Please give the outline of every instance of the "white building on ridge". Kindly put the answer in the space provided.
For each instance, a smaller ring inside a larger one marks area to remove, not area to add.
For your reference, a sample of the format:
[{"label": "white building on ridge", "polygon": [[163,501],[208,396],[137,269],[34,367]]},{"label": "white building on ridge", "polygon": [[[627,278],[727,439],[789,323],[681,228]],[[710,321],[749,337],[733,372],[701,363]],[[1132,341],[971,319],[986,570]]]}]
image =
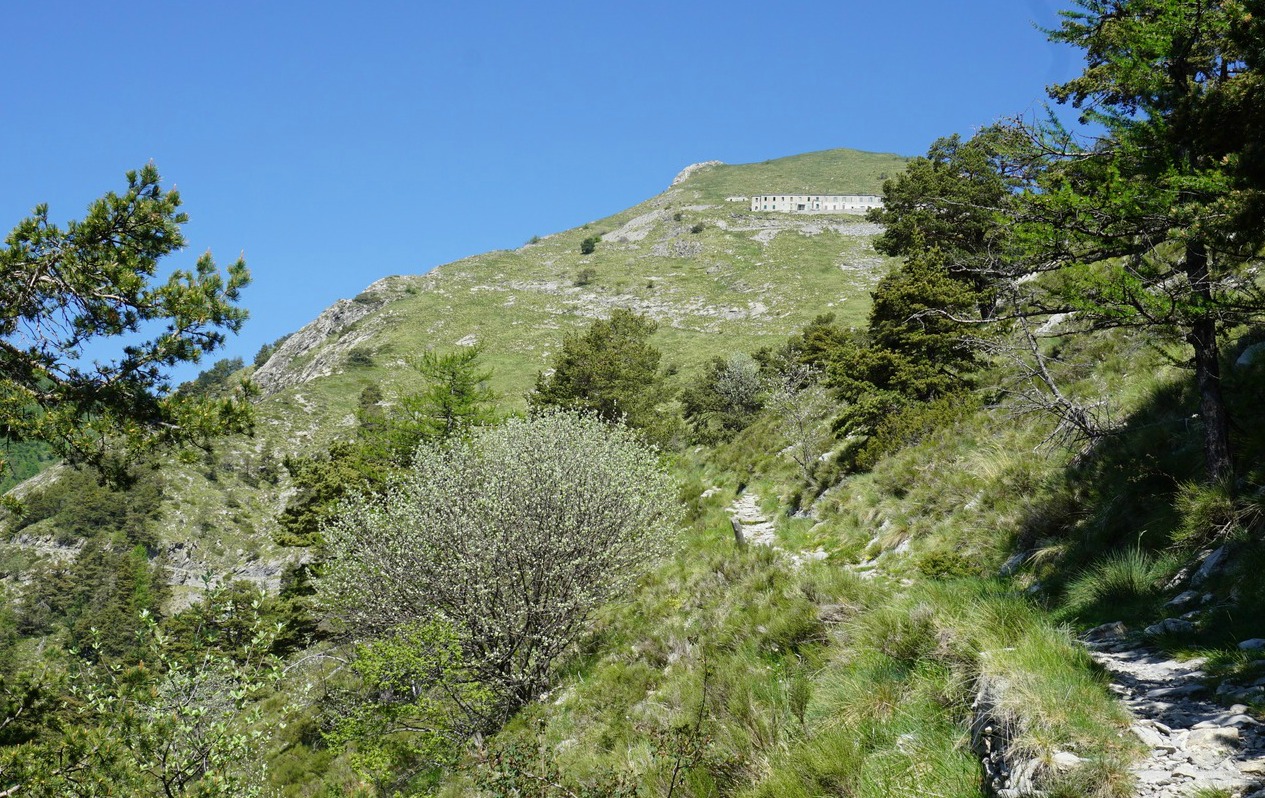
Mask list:
[{"label": "white building on ridge", "polygon": [[874,195],[758,195],[751,198],[750,210],[755,211],[810,212],[841,212],[862,213],[870,209],[882,206],[882,198]]}]

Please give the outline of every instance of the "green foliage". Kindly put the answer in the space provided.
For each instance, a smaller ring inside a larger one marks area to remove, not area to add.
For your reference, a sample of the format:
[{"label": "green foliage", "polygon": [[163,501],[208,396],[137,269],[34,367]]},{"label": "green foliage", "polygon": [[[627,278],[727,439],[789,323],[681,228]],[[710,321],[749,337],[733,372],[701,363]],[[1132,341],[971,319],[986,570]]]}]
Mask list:
[{"label": "green foliage", "polygon": [[564,785],[568,780],[544,741],[536,741],[533,745],[513,742],[498,746],[488,753],[475,774],[475,784],[481,793],[497,798],[634,798],[637,794],[636,786],[627,775],[605,774],[592,782],[583,784],[573,789]]},{"label": "green foliage", "polygon": [[574,285],[578,287],[584,287],[593,283],[597,276],[596,270],[591,267],[584,267],[578,271],[574,280]]},{"label": "green foliage", "polygon": [[58,459],[49,445],[40,441],[0,441],[0,457],[4,462],[4,469],[0,471],[0,494],[5,493],[15,485],[37,474]]},{"label": "green foliage", "polygon": [[66,542],[95,539],[108,540],[118,539],[129,546],[140,544],[152,549],[157,545],[153,524],[159,514],[164,494],[164,478],[156,471],[146,468],[138,470],[131,485],[126,489],[100,482],[95,474],[81,469],[66,469],[59,472],[57,479],[26,494],[18,505],[12,528],[19,531],[35,524],[47,521],[57,539]]},{"label": "green foliage", "polygon": [[1157,337],[1183,341],[1192,353],[1204,432],[1205,474],[1209,481],[1233,479],[1229,412],[1222,391],[1219,337],[1234,326],[1260,320],[1265,312],[1265,295],[1254,273],[1265,234],[1265,174],[1257,138],[1247,130],[1261,119],[1260,21],[1236,2],[1184,3],[1173,0],[1078,0],[1049,38],[1084,50],[1088,66],[1080,76],[1050,89],[1053,99],[1086,109],[1082,116],[1107,130],[1086,148],[1053,122],[1032,132],[1047,157],[1033,190],[1024,194],[1019,232],[1035,270],[1061,266],[1060,280],[1049,281],[1050,296],[1035,295],[1030,304],[1046,309],[1075,310],[1081,330],[1141,326]]},{"label": "green foliage", "polygon": [[[244,396],[216,399],[166,394],[165,368],[175,363],[194,362],[221,346],[226,332],[237,332],[248,314],[234,304],[250,276],[240,258],[222,276],[208,253],[199,258],[193,271],[175,269],[165,282],[153,284],[160,260],[186,246],[181,227],[186,221],[177,192],[162,190],[155,167],[127,173],[127,190],[121,195],[110,192],[90,205],[86,217],[61,228],[49,221],[47,206],[40,205],[7,236],[0,257],[0,432],[6,440],[44,440],[62,457],[95,466],[111,478],[124,479],[130,464],[141,454],[160,445],[203,440],[218,433],[250,429],[251,413]],[[127,340],[117,358],[95,353],[96,365],[86,369],[76,359],[89,343]],[[163,330],[147,340],[143,332],[156,324]]]},{"label": "green foliage", "polygon": [[1244,510],[1252,504],[1237,502],[1229,485],[1222,482],[1209,483],[1186,483],[1180,486],[1174,498],[1174,506],[1182,519],[1173,536],[1174,542],[1189,549],[1211,542],[1228,539],[1246,521],[1260,521]]},{"label": "green foliage", "polygon": [[788,445],[786,452],[799,467],[804,481],[808,481],[831,436],[828,428],[827,417],[832,405],[826,390],[817,380],[817,375],[806,367],[798,367],[782,375],[773,382],[765,398],[765,404],[777,420],[779,430]]},{"label": "green foliage", "polygon": [[711,444],[728,439],[752,423],[763,404],[762,397],[765,387],[758,362],[746,353],[734,353],[725,358],[715,357],[696,379],[682,391],[681,400],[685,420],[691,425],[696,440]]},{"label": "green foliage", "polygon": [[392,412],[386,420],[385,425],[391,448],[404,456],[395,458],[406,462],[419,442],[442,440],[467,434],[476,427],[494,424],[499,419],[495,409],[497,396],[488,386],[492,371],[482,369],[478,362],[481,350],[477,347],[471,347],[441,356],[430,350],[408,361],[410,366],[426,380],[426,386],[422,391],[398,397]]},{"label": "green foliage", "polygon": [[537,379],[535,389],[527,398],[533,408],[560,408],[590,411],[609,424],[621,421],[634,428],[647,428],[655,422],[654,408],[663,398],[663,380],[658,371],[661,352],[648,342],[658,325],[648,318],[617,307],[608,318],[594,321],[582,335],[569,334],[564,337],[561,350],[552,359],[552,373],[542,372]]},{"label": "green foliage", "polygon": [[361,491],[371,491],[385,484],[389,469],[370,448],[351,442],[340,442],[331,446],[324,455],[300,458],[287,458],[284,462],[296,489],[278,518],[278,527],[274,535],[275,542],[284,546],[314,546],[322,541],[321,528],[344,498]]},{"label": "green foliage", "polygon": [[581,255],[588,255],[595,252],[597,245],[601,240],[601,235],[591,235],[584,238],[581,242],[579,250]]},{"label": "green foliage", "polygon": [[288,334],[280,337],[273,342],[262,345],[252,360],[252,365],[256,368],[262,367],[290,336]]},{"label": "green foliage", "polygon": [[352,766],[365,779],[378,786],[380,794],[393,794],[414,773],[453,764],[465,742],[478,728],[473,719],[487,715],[486,705],[494,696],[472,679],[463,663],[460,636],[452,626],[440,620],[416,620],[393,628],[386,636],[356,645],[351,663],[354,686],[341,690],[325,699],[334,716],[333,729],[325,735],[332,745],[352,748]]},{"label": "green foliage", "polygon": [[941,253],[915,253],[881,281],[876,289],[866,337],[838,335],[827,343],[835,347],[821,356],[828,361],[827,383],[847,405],[840,427],[848,432],[874,434],[880,425],[887,424],[887,441],[876,443],[880,451],[889,451],[902,437],[887,420],[892,413],[903,413],[906,405],[933,401],[961,394],[973,386],[974,376],[984,363],[979,353],[984,344],[980,332],[963,325],[960,320],[975,315],[981,294],[949,274]]},{"label": "green foliage", "polygon": [[365,347],[354,347],[347,353],[346,363],[349,368],[366,368],[371,367],[375,364],[373,353],[371,350]]},{"label": "green foliage", "polygon": [[980,301],[980,294],[952,277],[941,254],[933,252],[909,257],[903,265],[881,280],[873,295],[874,303],[870,312],[868,331],[870,347],[888,354],[887,374],[867,375],[867,381],[877,386],[899,391],[902,395],[923,400],[945,395],[970,385],[970,374],[980,367],[980,333],[966,328],[959,320],[969,318]]},{"label": "green foliage", "polygon": [[301,600],[314,592],[305,582],[304,565],[291,565],[283,575],[283,585],[279,594],[273,595],[244,580],[235,581],[209,591],[201,601],[173,616],[162,620],[161,627],[168,640],[167,649],[170,656],[195,658],[205,649],[214,649],[218,654],[240,661],[246,652],[250,652],[254,635],[263,627],[269,631],[269,654],[282,657],[298,651],[319,637],[313,612]]},{"label": "green foliage", "polygon": [[491,373],[478,368],[479,348],[470,348],[446,355],[427,352],[409,364],[427,380],[423,391],[397,396],[389,410],[382,407],[382,391],[375,385],[366,386],[360,393],[358,415],[360,423],[357,440],[334,443],[324,455],[287,459],[286,464],[297,490],[281,514],[276,539],[282,545],[310,546],[321,542],[320,526],[333,514],[341,500],[355,493],[380,491],[393,471],[408,465],[418,444],[467,434],[471,429],[496,422],[495,395],[486,385]]},{"label": "green foliage", "polygon": [[[279,672],[268,653],[271,632],[261,624],[247,621],[250,636],[232,658],[200,644],[173,655],[170,639],[148,614],[142,614],[140,631],[142,660],[136,665],[97,667],[76,659],[69,662],[62,684],[43,685],[65,696],[56,716],[46,714],[38,731],[23,742],[0,748],[0,775],[8,789],[19,788],[20,794],[48,798],[72,795],[201,796],[263,796],[262,767],[256,756],[262,732],[258,727],[259,710],[253,699],[275,682]],[[104,654],[89,650],[87,660],[101,660]]]},{"label": "green foliage", "polygon": [[231,392],[232,388],[230,381],[232,375],[245,367],[242,358],[225,358],[218,361],[210,368],[199,373],[195,379],[182,385],[177,389],[177,393],[191,397],[222,396]]},{"label": "green foliage", "polygon": [[134,620],[141,612],[156,613],[168,595],[165,572],[151,564],[144,546],[127,547],[110,545],[105,538],[97,538],[86,545],[71,562],[43,564],[31,573],[33,579],[26,584],[19,595],[17,619],[18,629],[24,636],[35,637],[61,632],[70,645],[112,662],[131,660],[138,652]]},{"label": "green foliage", "polygon": [[1107,555],[1074,579],[1067,588],[1063,610],[1069,617],[1087,616],[1091,620],[1131,620],[1136,617],[1146,617],[1145,612],[1155,610],[1155,604],[1160,595],[1163,580],[1171,576],[1175,569],[1171,559],[1157,558],[1135,547]]},{"label": "green foliage", "polygon": [[453,439],[445,445],[420,448],[412,467],[396,480],[383,498],[363,498],[346,504],[326,531],[332,558],[321,585],[328,608],[353,630],[380,635],[402,625],[441,617],[458,631],[469,671],[496,696],[495,712],[510,712],[540,694],[601,603],[617,598],[652,565],[671,534],[675,511],[671,481],[660,469],[655,454],[623,429],[609,427],[592,417],[557,412],[477,430],[467,440]]},{"label": "green foliage", "polygon": [[939,430],[949,427],[966,416],[978,409],[978,399],[971,395],[954,394],[923,403],[902,403],[882,416],[874,425],[872,433],[852,456],[852,467],[861,470],[869,470],[881,459],[911,445],[915,444]]},{"label": "green foliage", "polygon": [[926,155],[909,161],[903,173],[883,183],[884,206],[868,211],[868,219],[884,225],[884,231],[875,241],[875,248],[882,253],[912,261],[935,253],[948,276],[979,294],[974,298],[987,312],[994,283],[1009,251],[1009,227],[1004,216],[1015,200],[1015,190],[1022,185],[1019,174],[1007,170],[1007,157],[1019,144],[1017,132],[1000,126],[986,128],[965,142],[956,134],[933,142]]}]

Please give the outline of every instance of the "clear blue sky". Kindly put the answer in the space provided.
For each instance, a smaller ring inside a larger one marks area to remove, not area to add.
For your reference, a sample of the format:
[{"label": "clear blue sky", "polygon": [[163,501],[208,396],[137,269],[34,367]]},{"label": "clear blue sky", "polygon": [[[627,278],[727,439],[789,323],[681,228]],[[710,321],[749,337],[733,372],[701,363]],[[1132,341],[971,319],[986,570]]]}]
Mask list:
[{"label": "clear blue sky", "polygon": [[250,359],[261,344],[302,326],[328,305],[386,275],[423,272],[439,264],[601,218],[660,192],[681,167],[703,160],[743,163],[838,147],[917,155],[936,138],[1040,107],[1046,86],[1079,72],[1079,53],[1048,44],[1034,25],[1052,26],[1065,2],[1042,0],[763,2],[424,2],[80,2],[6,3],[0,89],[6,120],[0,127],[0,225],[6,232],[38,202],[48,202],[55,221],[79,217],[90,199],[122,186],[124,172],[152,160],[184,197],[191,247],[172,261],[186,267],[208,247],[223,266],[243,251],[255,279],[243,298],[253,317],[223,354]]}]

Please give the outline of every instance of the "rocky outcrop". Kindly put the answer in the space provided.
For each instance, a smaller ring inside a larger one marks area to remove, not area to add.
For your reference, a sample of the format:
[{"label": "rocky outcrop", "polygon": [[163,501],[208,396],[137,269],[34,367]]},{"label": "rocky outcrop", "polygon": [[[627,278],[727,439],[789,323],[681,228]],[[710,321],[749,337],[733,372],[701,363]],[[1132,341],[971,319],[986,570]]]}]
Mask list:
[{"label": "rocky outcrop", "polygon": [[696,172],[707,167],[724,165],[724,161],[714,160],[692,164],[683,169],[672,181],[671,186],[674,187],[686,181]]},{"label": "rocky outcrop", "polygon": [[266,396],[285,389],[333,373],[334,367],[360,339],[349,340],[342,338],[338,347],[321,347],[328,339],[346,330],[380,306],[377,302],[341,299],[337,301],[310,323],[286,339],[278,349],[252,376],[253,381]]}]

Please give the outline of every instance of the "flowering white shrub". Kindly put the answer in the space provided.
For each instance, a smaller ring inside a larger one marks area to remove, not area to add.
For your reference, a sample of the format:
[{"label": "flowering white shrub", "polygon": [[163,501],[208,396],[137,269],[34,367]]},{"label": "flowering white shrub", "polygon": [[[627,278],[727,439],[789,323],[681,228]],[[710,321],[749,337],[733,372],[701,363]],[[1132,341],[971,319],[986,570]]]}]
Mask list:
[{"label": "flowering white shrub", "polygon": [[556,663],[584,630],[596,608],[624,591],[664,553],[677,519],[676,487],[659,463],[658,454],[628,431],[576,413],[551,413],[478,430],[467,440],[420,449],[413,465],[382,497],[364,496],[346,504],[325,531],[332,558],[321,588],[327,605],[355,636],[377,636],[399,625],[439,618],[457,627],[470,676],[496,693],[499,712],[521,706],[544,690]]}]

